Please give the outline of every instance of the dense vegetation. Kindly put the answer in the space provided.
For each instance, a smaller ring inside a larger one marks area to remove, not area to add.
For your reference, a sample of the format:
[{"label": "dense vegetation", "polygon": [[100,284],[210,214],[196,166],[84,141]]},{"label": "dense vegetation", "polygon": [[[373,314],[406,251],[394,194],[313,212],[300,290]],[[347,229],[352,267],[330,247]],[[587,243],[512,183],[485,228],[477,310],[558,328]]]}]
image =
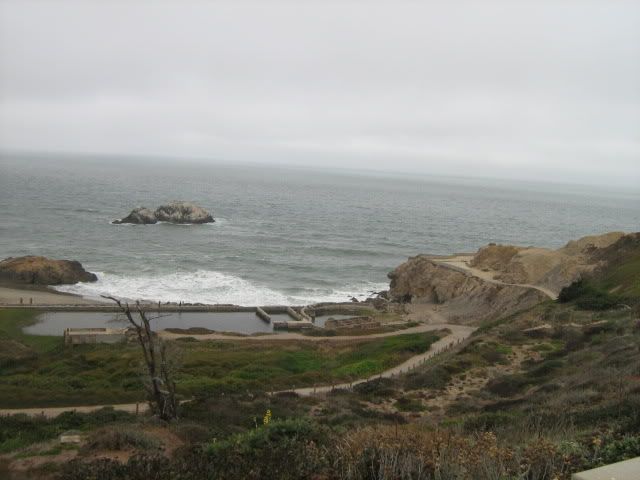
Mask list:
[{"label": "dense vegetation", "polygon": [[579,279],[568,286],[562,289],[558,297],[559,301],[563,303],[574,302],[580,308],[586,310],[605,310],[613,308],[624,300],[616,295],[594,285],[592,281],[583,279]]}]

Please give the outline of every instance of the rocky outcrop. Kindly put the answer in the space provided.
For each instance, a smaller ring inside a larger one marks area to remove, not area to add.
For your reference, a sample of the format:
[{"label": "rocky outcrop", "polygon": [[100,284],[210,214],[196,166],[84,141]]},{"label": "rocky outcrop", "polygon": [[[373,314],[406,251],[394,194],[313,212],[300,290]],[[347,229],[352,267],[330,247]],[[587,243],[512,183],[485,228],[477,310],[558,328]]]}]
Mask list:
[{"label": "rocky outcrop", "polygon": [[136,208],[127,216],[119,220],[114,220],[113,224],[154,224],[158,222],[165,222],[177,224],[198,224],[211,223],[215,221],[210,213],[201,207],[189,202],[173,202],[159,207],[154,211],[143,207]]},{"label": "rocky outcrop", "polygon": [[154,224],[158,221],[156,217],[154,212],[144,207],[138,207],[131,211],[131,213],[125,217],[119,220],[114,220],[113,224]]},{"label": "rocky outcrop", "polygon": [[464,323],[476,322],[491,318],[498,318],[532,306],[546,299],[544,294],[534,289],[524,287],[505,285],[489,282],[449,266],[437,263],[427,256],[421,255],[410,259],[398,267],[388,275],[391,280],[389,294],[394,301],[417,304],[437,304],[441,314],[449,320]]},{"label": "rocky outcrop", "polygon": [[615,243],[623,237],[627,235],[623,232],[611,232],[599,235],[586,236],[579,239],[570,241],[558,251],[572,256],[579,255],[590,254],[596,250],[605,248]]},{"label": "rocky outcrop", "polygon": [[640,232],[625,234],[612,244],[590,251],[589,256],[592,262],[610,266],[615,266],[620,265],[640,255]]},{"label": "rocky outcrop", "polygon": [[403,308],[413,311],[437,308],[437,314],[451,322],[470,323],[503,317],[545,301],[578,278],[600,271],[605,266],[610,266],[640,255],[640,234],[613,233],[586,237],[570,242],[559,250],[491,244],[478,250],[474,256],[466,255],[445,258],[422,255],[411,258],[389,274],[391,282],[388,296],[391,301],[404,304]]},{"label": "rocky outcrop", "polygon": [[474,256],[470,263],[471,266],[483,270],[503,270],[510,263],[514,256],[522,250],[522,247],[518,247],[509,245],[499,245],[492,243],[487,246],[480,249],[478,251]]},{"label": "rocky outcrop", "polygon": [[67,260],[56,260],[38,256],[26,256],[22,257],[10,257],[0,262],[0,281],[12,283],[24,284],[47,285],[74,284],[80,282],[90,282],[97,281],[97,276],[94,274],[85,270],[79,262]]},{"label": "rocky outcrop", "polygon": [[212,215],[204,209],[194,204],[187,202],[174,202],[169,204],[158,207],[155,212],[155,216],[159,222],[160,221],[184,224],[184,223],[195,224],[210,223],[214,221]]}]

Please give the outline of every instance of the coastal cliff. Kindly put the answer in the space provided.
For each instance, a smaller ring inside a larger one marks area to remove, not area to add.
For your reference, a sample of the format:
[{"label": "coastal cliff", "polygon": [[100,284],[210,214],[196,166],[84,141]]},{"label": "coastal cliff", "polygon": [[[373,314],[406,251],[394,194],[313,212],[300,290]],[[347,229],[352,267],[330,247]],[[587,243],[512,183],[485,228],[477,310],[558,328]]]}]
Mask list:
[{"label": "coastal cliff", "polygon": [[541,248],[491,244],[480,249],[469,262],[470,266],[493,273],[493,278],[506,283],[535,285],[549,289],[557,294],[563,288],[582,276],[592,271],[600,266],[603,260],[599,252],[617,242],[626,235],[622,232],[613,232],[602,235],[589,236],[573,241],[568,242],[564,247],[556,250]]},{"label": "coastal cliff", "polygon": [[556,298],[560,291],[577,280],[588,276],[614,262],[626,252],[632,250],[638,242],[638,234],[625,234],[621,232],[613,232],[602,235],[584,237],[578,240],[569,242],[562,248],[555,250],[540,248],[490,244],[481,248],[473,255],[460,255],[452,257],[438,257],[423,255],[412,257],[388,274],[391,281],[388,295],[392,301],[409,305],[409,310],[417,310],[419,305],[431,305],[436,307],[439,315],[449,321],[464,323],[470,323],[499,318],[531,307],[543,301]]},{"label": "coastal cliff", "polygon": [[504,285],[493,283],[447,266],[438,263],[426,255],[420,255],[410,259],[388,274],[391,280],[389,294],[392,299],[399,302],[415,304],[436,304],[441,314],[451,321],[457,321],[461,323],[470,323],[490,318],[507,315],[515,311],[527,308],[547,299],[545,294],[537,290],[520,286]]}]

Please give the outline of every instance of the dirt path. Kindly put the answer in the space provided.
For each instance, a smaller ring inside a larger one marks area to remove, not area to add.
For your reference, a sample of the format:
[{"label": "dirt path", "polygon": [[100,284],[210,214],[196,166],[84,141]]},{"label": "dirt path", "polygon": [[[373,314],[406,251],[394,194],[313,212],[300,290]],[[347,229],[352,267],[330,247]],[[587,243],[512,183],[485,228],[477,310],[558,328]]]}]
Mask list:
[{"label": "dirt path", "polygon": [[42,416],[46,418],[53,418],[65,412],[72,411],[78,413],[90,413],[106,407],[111,407],[116,410],[123,411],[130,413],[143,413],[147,411],[149,407],[145,401],[139,403],[104,405],[80,406],[56,407],[37,408],[15,409],[0,409],[0,416],[20,414],[24,414],[31,417]]},{"label": "dirt path", "polygon": [[13,287],[0,287],[0,305],[4,305],[8,306],[13,305],[19,306],[22,298],[22,305],[52,305],[56,306],[63,305],[104,305],[104,303],[95,300],[91,300],[75,295],[43,289],[33,289]]},{"label": "dirt path", "polygon": [[442,265],[451,267],[464,273],[468,273],[491,283],[509,286],[515,286],[534,289],[543,293],[551,299],[556,300],[558,296],[555,292],[545,287],[531,284],[516,284],[503,282],[494,278],[495,274],[499,272],[485,271],[470,266],[470,262],[474,255],[459,255],[457,256],[440,259],[436,258],[432,260]]},{"label": "dirt path", "polygon": [[270,341],[301,340],[315,342],[319,341],[324,342],[335,342],[360,340],[365,341],[369,339],[380,338],[405,334],[418,333],[422,333],[442,328],[458,328],[461,326],[442,322],[438,322],[409,328],[402,330],[364,335],[358,335],[323,337],[324,336],[315,337],[293,332],[263,335],[257,335],[239,336],[217,333],[197,335],[184,333],[173,333],[162,330],[158,332],[159,336],[166,340],[172,340],[189,337],[198,340],[215,340],[238,341]]},{"label": "dirt path", "polygon": [[332,385],[316,386],[312,387],[300,388],[292,390],[299,395],[306,396],[317,394],[327,393],[334,389],[347,389],[359,384],[380,378],[389,378],[409,371],[417,367],[425,362],[430,358],[460,343],[471,335],[475,327],[447,324],[435,324],[427,326],[433,329],[448,328],[453,333],[433,343],[427,352],[412,357],[401,364],[387,370],[379,374],[373,375],[359,380]]}]

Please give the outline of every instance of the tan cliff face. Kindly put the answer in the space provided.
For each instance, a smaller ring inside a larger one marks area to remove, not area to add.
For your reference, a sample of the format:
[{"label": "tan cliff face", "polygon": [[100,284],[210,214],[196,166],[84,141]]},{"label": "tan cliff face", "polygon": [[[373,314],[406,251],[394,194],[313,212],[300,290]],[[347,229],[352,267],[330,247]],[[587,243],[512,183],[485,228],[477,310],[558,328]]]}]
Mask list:
[{"label": "tan cliff face", "polygon": [[517,286],[504,285],[493,283],[436,262],[426,255],[411,258],[389,274],[391,280],[389,293],[394,300],[416,304],[437,304],[439,311],[447,320],[462,323],[472,323],[491,318],[497,318],[534,305],[548,298],[543,293],[536,290]]},{"label": "tan cliff face", "polygon": [[393,300],[404,303],[437,305],[438,312],[449,321],[464,323],[472,323],[488,319],[495,319],[532,306],[538,303],[555,297],[560,290],[582,276],[590,273],[604,264],[614,254],[608,252],[629,236],[620,231],[602,235],[585,237],[571,242],[557,250],[541,248],[491,244],[478,250],[477,254],[443,258],[422,255],[411,258],[389,274],[391,280],[389,294]]},{"label": "tan cliff face", "polygon": [[495,279],[507,283],[525,284],[536,285],[547,288],[557,293],[564,287],[599,266],[599,262],[594,259],[593,255],[595,251],[610,246],[624,236],[624,232],[613,232],[602,235],[588,236],[568,243],[562,248],[555,250],[531,247],[519,247],[491,244],[478,250],[469,265],[483,270],[493,272]]}]

